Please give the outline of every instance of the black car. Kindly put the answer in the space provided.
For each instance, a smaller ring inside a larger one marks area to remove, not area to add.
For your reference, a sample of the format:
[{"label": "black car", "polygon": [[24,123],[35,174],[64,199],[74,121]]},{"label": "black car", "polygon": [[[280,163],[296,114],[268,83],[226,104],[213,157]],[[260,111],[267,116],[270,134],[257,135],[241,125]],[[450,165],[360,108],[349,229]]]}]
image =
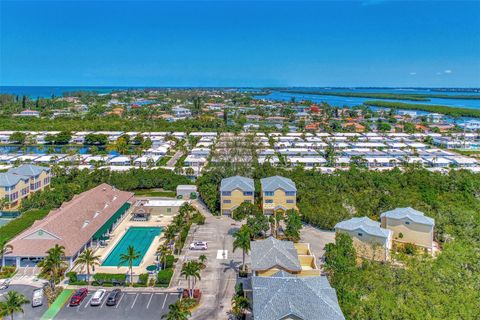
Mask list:
[{"label": "black car", "polygon": [[115,289],[111,292],[110,292],[107,298],[106,305],[109,306],[115,306],[117,303],[119,299],[121,294],[121,290],[119,289]]}]

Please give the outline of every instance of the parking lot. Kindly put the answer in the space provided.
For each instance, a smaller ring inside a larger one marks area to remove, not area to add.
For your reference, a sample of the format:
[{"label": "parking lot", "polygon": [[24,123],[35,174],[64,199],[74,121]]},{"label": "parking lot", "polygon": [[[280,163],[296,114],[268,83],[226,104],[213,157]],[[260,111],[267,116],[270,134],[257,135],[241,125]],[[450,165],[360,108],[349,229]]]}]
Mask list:
[{"label": "parking lot", "polygon": [[[101,320],[122,319],[160,319],[162,315],[168,313],[168,306],[178,300],[180,295],[176,293],[127,292],[122,292],[117,304],[114,306],[106,306],[106,296],[103,300],[100,306],[90,306],[90,300],[95,290],[90,290],[87,296],[79,306],[71,307],[67,303],[54,319],[70,320],[73,319],[97,319]],[[110,291],[107,291],[107,296]]]},{"label": "parking lot", "polygon": [[[48,307],[48,303],[44,297],[44,302],[42,306],[37,307],[33,308],[30,303],[23,306],[24,313],[14,313],[14,319],[19,320],[26,319],[24,320],[36,319],[40,319],[41,317]],[[33,292],[37,287],[30,286],[24,285],[11,285],[6,289],[0,290],[0,301],[4,301],[3,295],[10,291],[16,291],[26,296],[29,301],[33,300],[32,299]]]}]

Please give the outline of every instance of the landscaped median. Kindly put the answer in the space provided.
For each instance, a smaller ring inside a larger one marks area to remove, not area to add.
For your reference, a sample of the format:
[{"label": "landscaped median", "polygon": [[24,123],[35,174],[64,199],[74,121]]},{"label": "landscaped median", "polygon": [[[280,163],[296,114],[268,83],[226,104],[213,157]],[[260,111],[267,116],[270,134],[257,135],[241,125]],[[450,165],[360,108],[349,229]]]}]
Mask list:
[{"label": "landscaped median", "polygon": [[41,320],[48,320],[53,319],[62,308],[69,299],[73,293],[75,291],[72,289],[64,289],[61,293],[56,299],[49,307],[46,312],[45,312],[41,318]]}]

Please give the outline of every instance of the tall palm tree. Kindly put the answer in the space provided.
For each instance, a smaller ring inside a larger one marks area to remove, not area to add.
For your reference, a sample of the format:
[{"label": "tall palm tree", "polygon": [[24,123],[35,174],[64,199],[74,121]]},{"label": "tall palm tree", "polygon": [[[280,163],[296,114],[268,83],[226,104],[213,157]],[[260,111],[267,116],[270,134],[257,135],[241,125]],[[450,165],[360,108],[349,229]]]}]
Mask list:
[{"label": "tall palm tree", "polygon": [[22,305],[29,303],[29,300],[22,294],[18,292],[14,291],[9,291],[4,297],[4,301],[0,303],[0,316],[2,317],[6,316],[10,316],[10,319],[13,320],[14,318],[14,314],[19,312],[24,313]]},{"label": "tall palm tree", "polygon": [[130,284],[133,284],[133,261],[139,258],[140,257],[140,253],[136,251],[134,247],[133,246],[129,246],[126,253],[120,255],[120,257],[119,266],[125,263],[128,263],[130,274]]},{"label": "tall palm tree", "polygon": [[5,254],[13,250],[13,246],[8,244],[7,243],[6,241],[2,241],[1,243],[0,241],[0,270],[2,269],[3,265],[3,258]]},{"label": "tall palm tree", "polygon": [[81,265],[83,270],[84,265],[85,267],[86,265],[87,275],[87,284],[90,283],[90,267],[94,268],[96,266],[100,265],[100,256],[94,254],[93,250],[90,248],[88,248],[85,250],[79,255],[74,264],[76,266]]},{"label": "tall palm tree", "polygon": [[65,247],[57,244],[55,246],[46,251],[47,255],[38,265],[42,268],[42,273],[50,275],[50,281],[52,289],[54,289],[56,283],[56,279],[62,269],[65,265],[65,255],[64,253]]},{"label": "tall palm tree", "polygon": [[[181,275],[185,277],[188,282],[189,296],[190,297],[194,296],[193,295],[193,287],[194,289],[196,279],[200,280],[201,279],[200,272],[200,265],[198,262],[194,261],[188,261],[182,266]],[[193,279],[193,281],[190,280]]]},{"label": "tall palm tree", "polygon": [[191,313],[189,310],[184,307],[180,301],[178,301],[168,306],[170,311],[166,314],[162,316],[162,319],[171,320],[187,320]]},{"label": "tall palm tree", "polygon": [[251,232],[249,228],[247,227],[243,227],[238,231],[234,234],[235,239],[233,243],[233,251],[235,252],[236,249],[242,249],[243,251],[242,266],[242,271],[245,272],[246,265],[245,264],[245,256],[250,250]]},{"label": "tall palm tree", "polygon": [[164,234],[163,232],[167,244],[170,244],[171,241],[175,239],[176,235],[176,230],[174,225],[170,225],[165,229]]},{"label": "tall palm tree", "polygon": [[159,258],[162,263],[162,269],[165,269],[166,264],[166,260],[167,256],[171,255],[172,253],[171,249],[165,245],[160,245],[157,249],[157,253],[159,256]]}]

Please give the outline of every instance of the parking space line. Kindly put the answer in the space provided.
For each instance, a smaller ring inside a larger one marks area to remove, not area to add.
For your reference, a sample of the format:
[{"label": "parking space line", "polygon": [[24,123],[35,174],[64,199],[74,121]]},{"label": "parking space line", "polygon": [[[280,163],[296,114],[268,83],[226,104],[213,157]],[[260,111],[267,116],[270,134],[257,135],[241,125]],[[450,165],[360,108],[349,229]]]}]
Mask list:
[{"label": "parking space line", "polygon": [[132,310],[137,300],[138,296],[138,294],[136,294],[135,298],[131,307]]},{"label": "parking space line", "polygon": [[93,295],[88,302],[88,303],[85,304],[84,308],[88,308],[87,307],[90,303],[93,298]]},{"label": "parking space line", "polygon": [[146,307],[148,309],[152,299],[154,295],[155,294],[151,294],[151,295]]},{"label": "parking space line", "polygon": [[164,309],[167,298],[167,295],[165,295],[165,297],[164,301],[162,305],[162,311]]},{"label": "parking space line", "polygon": [[125,293],[122,293],[122,294],[118,302],[115,307],[115,308],[119,308],[118,307],[120,304],[122,300],[125,295]]},{"label": "parking space line", "polygon": [[104,300],[100,307],[101,309],[103,307],[108,299],[107,293],[104,298]]}]

